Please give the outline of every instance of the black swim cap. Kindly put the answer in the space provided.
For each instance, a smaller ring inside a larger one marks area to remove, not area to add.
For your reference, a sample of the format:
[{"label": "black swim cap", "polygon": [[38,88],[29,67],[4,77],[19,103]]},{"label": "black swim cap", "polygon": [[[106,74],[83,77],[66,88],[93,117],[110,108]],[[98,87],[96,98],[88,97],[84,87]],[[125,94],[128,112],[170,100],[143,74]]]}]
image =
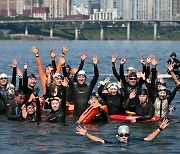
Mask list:
[{"label": "black swim cap", "polygon": [[97,97],[96,92],[93,92],[90,97],[90,99],[93,98],[97,98],[98,100],[98,95]]},{"label": "black swim cap", "polygon": [[45,66],[47,67],[45,68],[49,67],[53,67],[52,64],[49,64]]},{"label": "black swim cap", "polygon": [[172,52],[170,56],[172,57],[173,56],[177,57],[176,53],[174,52]]},{"label": "black swim cap", "polygon": [[32,73],[30,74],[28,74],[27,78],[35,78],[36,80],[36,76]]},{"label": "black swim cap", "polygon": [[63,67],[71,69],[70,65],[66,65]]},{"label": "black swim cap", "polygon": [[138,93],[140,95],[148,95],[148,93],[146,89],[140,89]]},{"label": "black swim cap", "polygon": [[137,79],[137,74],[135,72],[131,72],[133,73],[130,73],[129,77],[136,77]]}]

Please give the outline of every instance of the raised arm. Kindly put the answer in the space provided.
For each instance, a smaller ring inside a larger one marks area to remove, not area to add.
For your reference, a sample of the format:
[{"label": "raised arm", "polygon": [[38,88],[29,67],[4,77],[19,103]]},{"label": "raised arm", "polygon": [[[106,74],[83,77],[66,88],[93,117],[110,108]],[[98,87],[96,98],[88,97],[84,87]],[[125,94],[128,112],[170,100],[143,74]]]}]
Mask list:
[{"label": "raised arm", "polygon": [[149,134],[145,139],[144,137],[144,141],[151,141],[158,136],[159,133],[163,130],[169,125],[168,120],[169,119],[163,119],[162,123],[159,125],[158,129],[156,129],[153,133]]},{"label": "raised arm", "polygon": [[127,83],[126,80],[124,73],[124,65],[127,59],[126,57],[125,57],[121,59],[120,62],[120,78],[122,81],[123,85],[125,85]]},{"label": "raised arm", "polygon": [[65,56],[68,50],[66,46],[63,46],[62,52],[59,59],[57,68],[56,73],[61,73],[61,69],[63,65],[64,65],[66,61]]},{"label": "raised arm", "polygon": [[17,70],[17,74],[19,78],[19,90],[23,90],[22,79],[23,76],[21,71],[18,67]]},{"label": "raised arm", "polygon": [[180,88],[180,83],[172,92],[168,98],[168,104],[170,104],[174,98],[176,94],[176,93]]},{"label": "raised arm", "polygon": [[86,127],[82,128],[79,124],[76,128],[77,132],[76,133],[81,135],[84,136],[85,136],[91,140],[97,142],[103,143],[104,145],[105,142],[106,141],[96,136],[90,135],[92,134],[87,133]]},{"label": "raised arm", "polygon": [[55,73],[57,69],[56,66],[55,58],[56,56],[56,52],[52,50],[50,50],[50,54],[52,61],[52,65],[54,69],[54,71]]},{"label": "raised arm", "polygon": [[173,66],[172,63],[167,63],[167,65],[166,65],[168,70],[170,73],[174,82],[176,85],[177,87],[180,83],[180,82],[176,75],[175,74],[173,70]]},{"label": "raised arm", "polygon": [[113,55],[112,58],[112,70],[114,75],[118,81],[120,80],[120,76],[117,72],[115,65],[115,63],[117,59],[117,55]]}]

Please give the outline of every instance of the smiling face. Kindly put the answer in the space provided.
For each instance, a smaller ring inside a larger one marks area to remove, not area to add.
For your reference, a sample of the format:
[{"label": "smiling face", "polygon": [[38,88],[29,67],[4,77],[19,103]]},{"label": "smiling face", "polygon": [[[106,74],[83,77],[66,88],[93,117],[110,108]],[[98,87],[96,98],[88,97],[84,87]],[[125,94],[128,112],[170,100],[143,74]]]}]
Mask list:
[{"label": "smiling face", "polygon": [[53,111],[56,111],[60,109],[60,102],[57,100],[53,100],[51,103],[51,107]]},{"label": "smiling face", "polygon": [[109,92],[111,95],[116,95],[118,91],[117,87],[110,87]]},{"label": "smiling face", "polygon": [[37,83],[36,78],[30,78],[29,76],[28,81],[28,87],[33,88],[36,86],[36,81]]},{"label": "smiling face", "polygon": [[31,104],[26,107],[27,110],[27,114],[30,115],[34,114],[35,112],[35,107]]},{"label": "smiling face", "polygon": [[128,79],[128,83],[132,86],[136,86],[137,82],[137,77],[129,77]]},{"label": "smiling face", "polygon": [[159,91],[158,94],[160,99],[165,99],[167,94],[166,91]]},{"label": "smiling face", "polygon": [[85,84],[86,78],[85,76],[77,76],[77,80],[78,84],[82,85]]}]

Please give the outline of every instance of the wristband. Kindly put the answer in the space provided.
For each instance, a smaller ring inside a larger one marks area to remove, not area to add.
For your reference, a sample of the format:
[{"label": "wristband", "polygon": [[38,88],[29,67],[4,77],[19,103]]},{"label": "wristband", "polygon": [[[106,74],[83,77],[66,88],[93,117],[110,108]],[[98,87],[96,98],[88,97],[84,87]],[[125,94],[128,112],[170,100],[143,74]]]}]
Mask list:
[{"label": "wristband", "polygon": [[157,128],[161,131],[163,131],[163,129],[161,127]]},{"label": "wristband", "polygon": [[39,57],[38,53],[34,55],[36,55],[36,57]]}]

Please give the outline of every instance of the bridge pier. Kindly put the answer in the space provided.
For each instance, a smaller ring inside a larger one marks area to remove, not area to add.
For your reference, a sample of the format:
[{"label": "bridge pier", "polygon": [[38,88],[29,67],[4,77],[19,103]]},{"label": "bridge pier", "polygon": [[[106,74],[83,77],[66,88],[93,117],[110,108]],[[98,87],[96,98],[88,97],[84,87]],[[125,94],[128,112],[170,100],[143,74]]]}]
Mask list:
[{"label": "bridge pier", "polygon": [[53,38],[53,24],[51,24],[50,27],[50,38]]},{"label": "bridge pier", "polygon": [[78,26],[76,24],[75,31],[75,40],[78,40],[79,39],[78,32]]},{"label": "bridge pier", "polygon": [[157,22],[154,22],[154,40],[157,40]]},{"label": "bridge pier", "polygon": [[130,37],[130,22],[127,22],[127,40],[128,40],[132,39]]},{"label": "bridge pier", "polygon": [[104,40],[104,35],[103,22],[100,26],[100,40]]},{"label": "bridge pier", "polygon": [[25,28],[25,34],[27,37],[28,33],[28,25],[26,23]]}]

